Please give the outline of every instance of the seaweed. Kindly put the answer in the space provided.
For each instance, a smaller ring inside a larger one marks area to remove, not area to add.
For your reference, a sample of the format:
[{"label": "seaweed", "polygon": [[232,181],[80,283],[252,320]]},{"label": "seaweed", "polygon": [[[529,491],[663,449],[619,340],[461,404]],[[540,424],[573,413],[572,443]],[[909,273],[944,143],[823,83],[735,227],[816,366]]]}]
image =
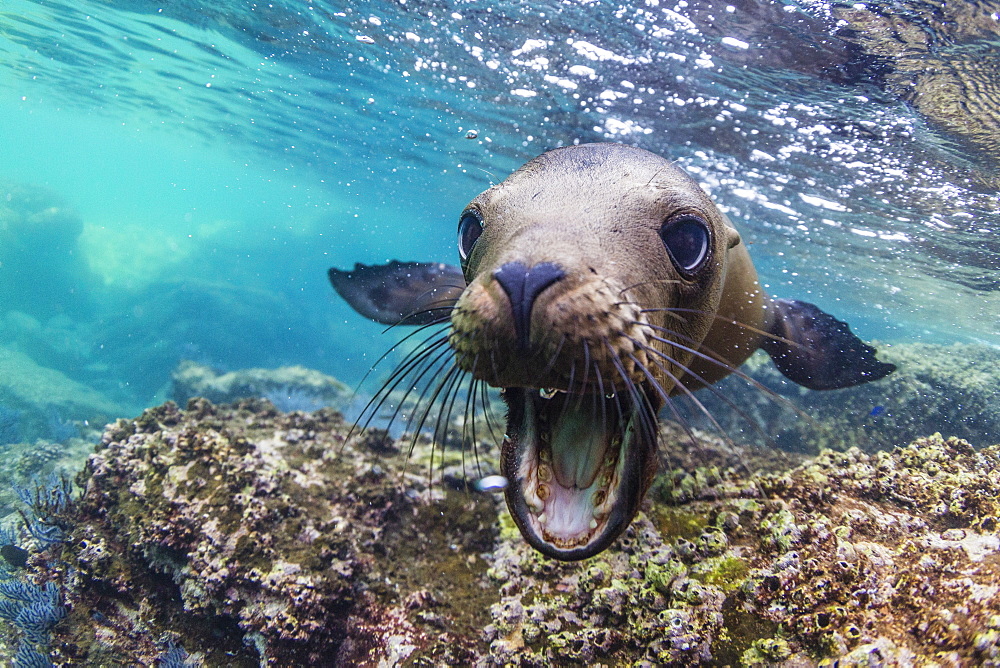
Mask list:
[{"label": "seaweed", "polygon": [[27,533],[44,548],[64,541],[73,523],[72,517],[76,502],[72,488],[72,481],[64,476],[53,474],[44,482],[37,482],[31,487],[16,487],[18,498],[27,506],[27,511],[23,510],[19,511]]}]

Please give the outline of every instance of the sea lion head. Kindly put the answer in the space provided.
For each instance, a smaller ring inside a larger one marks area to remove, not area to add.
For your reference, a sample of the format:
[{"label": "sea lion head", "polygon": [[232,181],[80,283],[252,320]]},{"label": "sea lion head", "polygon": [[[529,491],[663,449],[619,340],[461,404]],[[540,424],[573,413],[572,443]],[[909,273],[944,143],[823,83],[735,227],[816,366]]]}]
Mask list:
[{"label": "sea lion head", "polygon": [[739,243],[739,235],[695,182],[672,163],[646,150],[615,144],[589,144],[553,150],[533,159],[502,182],[474,198],[459,218],[459,247],[466,286],[452,311],[449,341],[461,369],[502,390],[510,414],[502,448],[502,470],[509,482],[505,493],[508,507],[528,543],[550,557],[566,560],[582,559],[602,551],[628,526],[637,511],[656,471],[657,413],[690,370],[695,352],[710,330],[724,287],[727,251]]}]

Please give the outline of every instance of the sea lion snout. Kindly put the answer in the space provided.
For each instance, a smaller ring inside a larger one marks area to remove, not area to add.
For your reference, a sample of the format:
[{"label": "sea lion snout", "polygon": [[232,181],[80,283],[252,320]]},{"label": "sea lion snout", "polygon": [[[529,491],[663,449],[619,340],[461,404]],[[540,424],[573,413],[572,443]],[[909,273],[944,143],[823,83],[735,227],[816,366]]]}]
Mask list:
[{"label": "sea lion snout", "polygon": [[531,312],[538,295],[555,282],[565,277],[565,271],[556,263],[544,262],[529,268],[520,262],[508,262],[493,272],[493,276],[506,293],[511,304],[514,327],[517,335],[518,346],[523,353],[528,350]]},{"label": "sea lion snout", "polygon": [[544,388],[561,391],[607,393],[622,384],[624,374],[634,382],[642,382],[645,378],[639,366],[647,361],[650,329],[642,324],[649,321],[639,304],[629,298],[624,288],[608,278],[565,271],[557,264],[544,262],[528,267],[522,262],[512,261],[477,276],[460,297],[451,315],[452,326],[449,341],[456,354],[456,362],[461,368],[493,386]]}]

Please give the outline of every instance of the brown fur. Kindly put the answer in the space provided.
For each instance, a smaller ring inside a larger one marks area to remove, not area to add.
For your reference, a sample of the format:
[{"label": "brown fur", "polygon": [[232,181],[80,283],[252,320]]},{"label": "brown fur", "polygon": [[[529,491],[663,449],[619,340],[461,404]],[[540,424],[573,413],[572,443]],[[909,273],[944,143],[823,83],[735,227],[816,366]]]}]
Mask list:
[{"label": "brown fur", "polygon": [[[753,265],[736,229],[692,179],[669,162],[646,151],[615,145],[598,145],[585,152],[575,148],[552,151],[534,159],[502,183],[481,194],[466,207],[478,211],[486,224],[465,272],[469,283],[452,316],[452,344],[463,367],[492,385],[567,388],[574,362],[574,383],[582,382],[585,342],[606,383],[618,378],[605,339],[623,362],[633,381],[644,382],[644,373],[630,361],[629,353],[637,356],[665,390],[676,393],[675,383],[634,343],[633,338],[670,356],[679,364],[670,366],[659,356],[656,361],[693,388],[703,382],[681,370],[685,366],[707,383],[723,377],[729,371],[680,349],[670,350],[649,335],[671,338],[660,330],[629,323],[638,320],[679,332],[678,343],[716,355],[734,369],[759,346],[760,335],[752,329],[731,324],[732,319],[756,329],[768,329],[767,296],[761,291]],[[517,350],[506,295],[492,275],[499,266],[516,260],[530,267],[542,262],[557,263],[568,275],[544,291],[536,301],[531,321],[532,354],[528,359]],[[694,212],[710,224],[712,234],[711,267],[692,281],[677,273],[657,233],[664,221],[681,212]],[[664,311],[639,312],[643,309],[685,308],[674,316]],[[597,380],[591,372],[587,383],[595,390]],[[602,169],[582,171],[599,160]]]}]

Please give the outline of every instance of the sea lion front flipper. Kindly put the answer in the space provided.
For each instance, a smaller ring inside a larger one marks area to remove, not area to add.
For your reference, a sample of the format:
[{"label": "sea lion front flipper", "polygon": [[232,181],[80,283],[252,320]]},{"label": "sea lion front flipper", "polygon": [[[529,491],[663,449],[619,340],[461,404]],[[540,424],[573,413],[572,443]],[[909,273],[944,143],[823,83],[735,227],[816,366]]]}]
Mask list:
[{"label": "sea lion front flipper", "polygon": [[820,390],[844,388],[880,379],[894,371],[896,366],[876,360],[876,349],[857,338],[851,331],[848,324],[833,317],[812,304],[796,300],[774,299],[771,307],[776,309],[775,319],[770,334],[780,338],[766,338],[761,346],[770,356],[777,367],[787,378],[810,389]]},{"label": "sea lion front flipper", "polygon": [[360,314],[382,324],[425,325],[446,317],[467,284],[460,268],[441,263],[401,262],[394,260],[384,265],[365,265],[357,262],[353,270],[347,272],[331,267],[327,273],[332,286],[343,299]]}]

